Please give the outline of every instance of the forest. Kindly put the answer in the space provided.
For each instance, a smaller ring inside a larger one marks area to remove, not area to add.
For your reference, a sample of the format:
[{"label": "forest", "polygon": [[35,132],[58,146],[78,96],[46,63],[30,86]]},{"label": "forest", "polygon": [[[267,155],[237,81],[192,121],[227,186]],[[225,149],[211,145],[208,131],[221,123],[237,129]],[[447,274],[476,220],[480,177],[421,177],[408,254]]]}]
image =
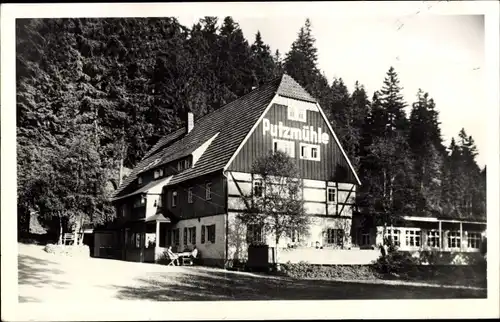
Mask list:
[{"label": "forest", "polygon": [[17,184],[18,233],[28,232],[31,214],[53,229],[84,223],[99,225],[112,220],[116,216],[109,197],[120,182],[120,167],[132,168],[161,137],[183,125],[186,110],[193,112],[196,119],[219,108],[260,85],[287,72],[318,100],[358,173],[362,183],[357,198],[357,206],[385,224],[395,223],[401,215],[432,216],[481,220],[486,220],[486,167],[480,169],[475,159],[478,152],[472,137],[463,128],[448,146],[444,146],[440,128],[438,109],[430,94],[419,89],[412,102],[406,102],[401,93],[402,86],[395,68],[388,66],[386,75],[381,75],[381,88],[368,94],[360,82],[356,82],[352,94],[341,78],[329,80],[319,68],[312,23],[307,18],[288,52],[271,51],[259,31],[247,41],[239,24],[231,17],[219,18],[206,16],[191,26],[183,26],[176,18],[116,18],[16,19]]}]

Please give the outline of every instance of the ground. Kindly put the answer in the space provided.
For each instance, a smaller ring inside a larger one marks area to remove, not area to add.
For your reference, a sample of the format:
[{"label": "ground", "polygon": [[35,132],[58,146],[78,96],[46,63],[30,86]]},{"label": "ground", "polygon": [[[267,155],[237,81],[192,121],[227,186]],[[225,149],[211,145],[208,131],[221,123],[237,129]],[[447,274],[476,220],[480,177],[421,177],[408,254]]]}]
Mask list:
[{"label": "ground", "polygon": [[392,282],[369,282],[310,280],[300,280],[254,273],[225,271],[221,269],[201,267],[177,267],[103,259],[89,258],[76,259],[46,253],[41,246],[19,244],[18,268],[19,276],[19,302],[42,302],[58,300],[70,301],[131,300],[167,301],[244,300],[369,299],[425,299],[448,298],[486,298],[486,289],[454,286],[433,286],[414,283]]}]

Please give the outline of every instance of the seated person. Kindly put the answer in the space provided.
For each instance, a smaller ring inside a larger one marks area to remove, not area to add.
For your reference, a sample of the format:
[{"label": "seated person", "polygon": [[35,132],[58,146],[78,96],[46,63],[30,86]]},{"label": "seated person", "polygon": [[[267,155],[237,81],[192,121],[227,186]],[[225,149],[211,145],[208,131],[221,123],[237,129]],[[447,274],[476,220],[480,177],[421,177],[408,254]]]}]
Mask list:
[{"label": "seated person", "polygon": [[170,258],[174,264],[174,265],[179,266],[179,256],[172,251],[172,246],[169,246],[167,249],[167,253]]}]

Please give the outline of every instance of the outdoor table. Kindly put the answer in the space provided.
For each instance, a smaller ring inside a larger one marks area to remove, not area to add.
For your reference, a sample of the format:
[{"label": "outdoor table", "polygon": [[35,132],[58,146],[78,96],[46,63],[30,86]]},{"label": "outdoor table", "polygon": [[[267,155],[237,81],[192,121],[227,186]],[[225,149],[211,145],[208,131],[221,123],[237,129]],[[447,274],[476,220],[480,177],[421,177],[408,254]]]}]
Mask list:
[{"label": "outdoor table", "polygon": [[175,254],[179,256],[178,257],[182,260],[180,261],[181,265],[184,265],[184,258],[186,258],[187,256],[187,258],[191,257],[192,253],[190,252],[183,252]]}]

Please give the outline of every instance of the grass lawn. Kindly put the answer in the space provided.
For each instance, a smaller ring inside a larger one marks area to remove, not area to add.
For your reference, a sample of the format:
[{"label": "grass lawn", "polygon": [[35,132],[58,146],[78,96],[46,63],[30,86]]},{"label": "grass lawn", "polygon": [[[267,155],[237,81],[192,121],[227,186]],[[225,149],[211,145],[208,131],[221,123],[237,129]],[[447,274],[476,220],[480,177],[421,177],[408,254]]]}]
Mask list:
[{"label": "grass lawn", "polygon": [[90,258],[78,259],[53,255],[44,252],[41,246],[19,244],[18,266],[19,276],[19,302],[41,302],[57,300],[71,301],[134,300],[167,301],[252,300],[309,300],[332,299],[431,299],[454,298],[486,298],[486,289],[473,289],[462,287],[449,287],[413,285],[399,281],[367,281],[361,282],[353,281],[303,280],[252,273],[227,271],[222,269],[199,267],[177,267]]}]

